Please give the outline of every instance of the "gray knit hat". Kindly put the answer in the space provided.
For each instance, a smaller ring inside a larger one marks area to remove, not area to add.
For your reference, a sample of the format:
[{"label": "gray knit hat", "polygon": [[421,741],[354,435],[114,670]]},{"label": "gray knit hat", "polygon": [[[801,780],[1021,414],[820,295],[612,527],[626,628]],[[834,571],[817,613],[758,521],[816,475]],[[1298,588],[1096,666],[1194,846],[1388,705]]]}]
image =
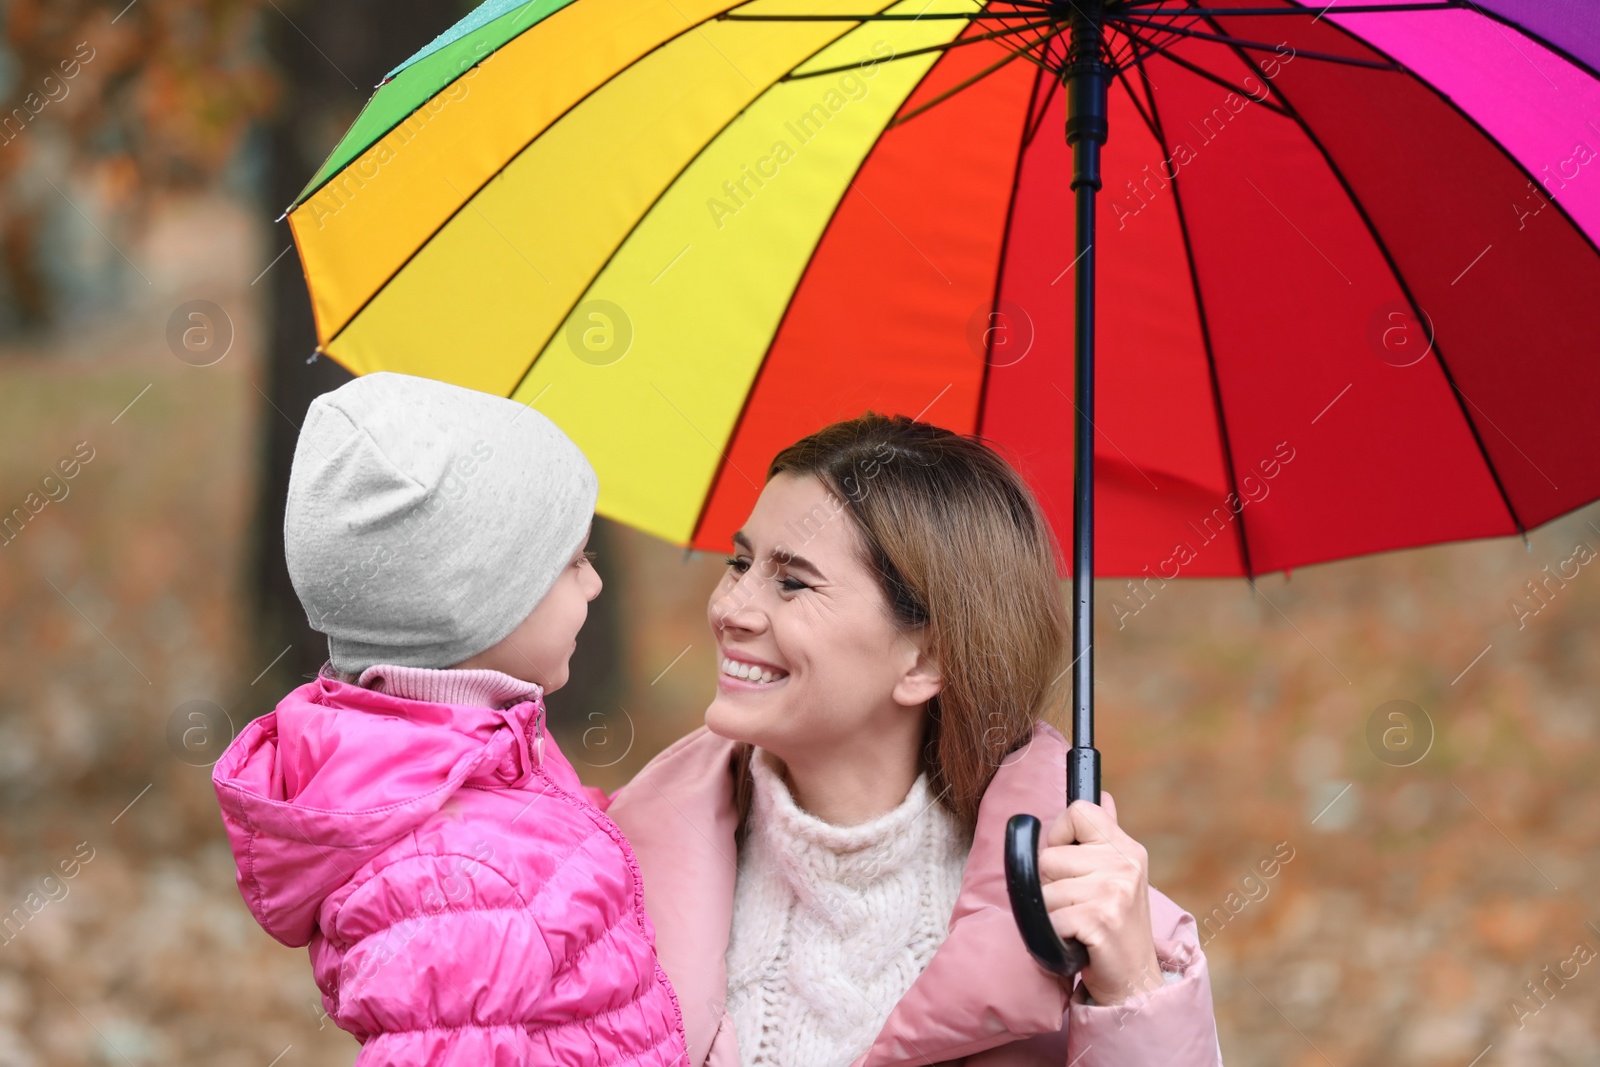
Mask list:
[{"label": "gray knit hat", "polygon": [[333,668],[352,674],[378,663],[439,668],[451,666],[501,641],[538,605],[582,542],[595,510],[598,477],[579,448],[548,417],[518,402],[426,378],[376,371],[315,399],[309,409],[294,452],[285,513],[285,551],[290,578],[313,628],[327,635]]}]

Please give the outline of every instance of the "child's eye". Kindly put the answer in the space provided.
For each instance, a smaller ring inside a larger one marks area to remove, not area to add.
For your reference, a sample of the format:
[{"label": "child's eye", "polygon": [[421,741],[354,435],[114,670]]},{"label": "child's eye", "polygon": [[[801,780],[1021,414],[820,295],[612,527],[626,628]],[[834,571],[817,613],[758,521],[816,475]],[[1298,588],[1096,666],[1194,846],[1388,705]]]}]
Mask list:
[{"label": "child's eye", "polygon": [[593,550],[584,550],[581,554],[579,559],[575,561],[574,566],[581,566],[585,563],[592,563],[597,557],[597,552]]}]

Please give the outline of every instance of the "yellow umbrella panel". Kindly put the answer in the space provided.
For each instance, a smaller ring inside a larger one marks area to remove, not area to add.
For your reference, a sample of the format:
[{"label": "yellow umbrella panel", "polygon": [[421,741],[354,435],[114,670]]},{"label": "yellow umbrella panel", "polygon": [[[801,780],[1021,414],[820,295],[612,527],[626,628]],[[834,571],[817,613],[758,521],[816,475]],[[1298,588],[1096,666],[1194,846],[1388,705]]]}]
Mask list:
[{"label": "yellow umbrella panel", "polygon": [[[601,513],[687,544],[757,370],[824,230],[870,149],[940,54],[937,50],[967,26],[963,19],[783,23],[716,19],[728,5],[582,0],[478,9],[476,27],[458,27],[393,75],[289,215],[312,293],[322,350],[358,374],[381,368],[425,375],[539,404],[585,450],[601,475]],[[889,13],[971,12],[976,5],[958,0],[877,7]],[[806,4],[808,13],[861,12],[860,0]],[[757,1],[736,10],[793,14],[797,4]]]}]

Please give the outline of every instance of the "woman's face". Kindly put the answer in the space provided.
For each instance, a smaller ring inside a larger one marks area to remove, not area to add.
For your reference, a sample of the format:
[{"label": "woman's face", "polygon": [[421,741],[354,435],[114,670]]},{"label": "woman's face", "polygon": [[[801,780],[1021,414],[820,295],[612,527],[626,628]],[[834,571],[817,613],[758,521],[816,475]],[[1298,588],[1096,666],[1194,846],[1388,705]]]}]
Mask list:
[{"label": "woman's face", "polygon": [[876,577],[863,562],[855,524],[843,505],[815,476],[780,474],[767,483],[743,529],[736,533],[727,571],[708,601],[708,617],[719,652],[718,692],[705,717],[710,730],[726,738],[754,743],[791,764],[808,756],[850,752],[881,731],[903,736],[908,725],[920,726],[925,704],[940,689],[937,669],[924,654],[923,634],[896,625]]}]

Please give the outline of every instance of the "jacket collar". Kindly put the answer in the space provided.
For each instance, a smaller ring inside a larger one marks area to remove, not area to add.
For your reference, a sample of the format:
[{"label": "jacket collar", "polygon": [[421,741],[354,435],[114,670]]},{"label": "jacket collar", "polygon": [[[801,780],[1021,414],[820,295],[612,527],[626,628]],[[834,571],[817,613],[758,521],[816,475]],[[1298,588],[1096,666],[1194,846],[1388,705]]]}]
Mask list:
[{"label": "jacket collar", "polygon": [[241,857],[238,872],[241,891],[260,924],[283,943],[300,947],[311,937],[322,900],[358,868],[397,839],[447,809],[461,788],[524,789],[532,780],[539,747],[529,736],[542,727],[543,702],[528,700],[505,709],[412,700],[322,676],[288,693],[272,712],[248,724],[213,767],[212,776],[235,855]]},{"label": "jacket collar", "polygon": [[[1054,728],[1040,723],[1028,745],[1006,758],[984,795],[949,934],[928,965],[891,1012],[858,1067],[944,1062],[1061,1027],[1071,987],[1035,965],[1022,943],[1010,911],[1002,863],[1005,826],[1011,815],[1027,812],[1048,821],[1064,806],[1067,742]],[[679,995],[692,1065],[704,1064],[724,1020],[727,981],[725,964],[737,867],[737,813],[733,801],[735,744],[701,728],[662,753],[617,794],[606,811],[632,842],[643,874],[646,907],[656,929],[658,957]]]}]

